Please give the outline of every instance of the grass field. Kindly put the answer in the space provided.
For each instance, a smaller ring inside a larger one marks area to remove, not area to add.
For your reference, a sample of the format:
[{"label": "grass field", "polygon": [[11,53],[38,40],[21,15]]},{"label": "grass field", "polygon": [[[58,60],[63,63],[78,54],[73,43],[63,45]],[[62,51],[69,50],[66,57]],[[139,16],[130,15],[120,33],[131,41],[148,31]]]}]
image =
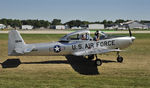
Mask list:
[{"label": "grass field", "polygon": [[[127,50],[126,52],[122,52],[121,54],[124,58],[124,62],[122,63],[117,63],[116,60],[116,53],[112,53],[101,55],[98,56],[103,60],[103,62],[102,66],[97,67],[93,65],[93,61],[89,62],[85,60],[80,60],[79,58],[71,59],[66,58],[62,56],[24,56],[15,57],[7,56],[7,45],[8,35],[6,34],[0,34],[0,63],[3,64],[7,59],[16,60],[16,59],[21,61],[21,64],[15,67],[11,68],[3,68],[0,64],[0,88],[149,88],[150,86],[150,34],[133,34],[136,38],[136,39],[133,45],[126,49]],[[26,43],[34,43],[43,42],[56,41],[63,35],[45,34],[24,34],[22,35]]]}]

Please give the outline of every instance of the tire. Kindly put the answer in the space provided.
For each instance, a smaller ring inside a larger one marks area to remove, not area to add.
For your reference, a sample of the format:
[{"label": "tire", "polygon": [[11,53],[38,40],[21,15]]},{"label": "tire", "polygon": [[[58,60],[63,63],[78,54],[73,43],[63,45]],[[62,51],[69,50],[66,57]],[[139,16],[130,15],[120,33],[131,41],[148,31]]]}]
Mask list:
[{"label": "tire", "polygon": [[101,66],[102,65],[102,61],[100,59],[96,59],[95,62],[95,63],[97,66]]},{"label": "tire", "polygon": [[117,58],[117,62],[122,63],[123,61],[123,57],[119,56]]}]

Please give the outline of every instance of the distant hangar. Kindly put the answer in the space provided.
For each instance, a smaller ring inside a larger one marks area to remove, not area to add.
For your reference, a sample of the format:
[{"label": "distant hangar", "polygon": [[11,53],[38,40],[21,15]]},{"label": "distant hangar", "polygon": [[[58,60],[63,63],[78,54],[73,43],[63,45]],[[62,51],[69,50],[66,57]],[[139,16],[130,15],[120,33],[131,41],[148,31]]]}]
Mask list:
[{"label": "distant hangar", "polygon": [[88,27],[88,29],[104,29],[104,24],[89,24]]}]

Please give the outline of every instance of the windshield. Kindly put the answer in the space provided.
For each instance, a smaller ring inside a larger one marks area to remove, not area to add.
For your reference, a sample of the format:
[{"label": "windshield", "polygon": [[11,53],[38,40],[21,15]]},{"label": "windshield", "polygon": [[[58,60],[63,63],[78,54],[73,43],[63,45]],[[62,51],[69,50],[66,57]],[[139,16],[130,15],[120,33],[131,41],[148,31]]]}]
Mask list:
[{"label": "windshield", "polygon": [[89,40],[90,39],[90,35],[88,33],[84,33],[82,34],[78,34],[69,36],[67,39],[68,40]]}]

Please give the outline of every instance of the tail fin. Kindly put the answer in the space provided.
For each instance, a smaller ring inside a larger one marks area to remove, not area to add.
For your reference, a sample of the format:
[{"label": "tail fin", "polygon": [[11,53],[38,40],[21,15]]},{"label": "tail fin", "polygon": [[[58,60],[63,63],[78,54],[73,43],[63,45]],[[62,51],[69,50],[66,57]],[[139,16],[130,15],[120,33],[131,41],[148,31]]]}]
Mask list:
[{"label": "tail fin", "polygon": [[25,43],[20,34],[17,30],[12,30],[9,32],[8,43],[8,55],[16,55],[17,53],[16,54],[17,50],[19,52],[18,48],[19,49],[20,49],[24,47],[25,45]]}]

